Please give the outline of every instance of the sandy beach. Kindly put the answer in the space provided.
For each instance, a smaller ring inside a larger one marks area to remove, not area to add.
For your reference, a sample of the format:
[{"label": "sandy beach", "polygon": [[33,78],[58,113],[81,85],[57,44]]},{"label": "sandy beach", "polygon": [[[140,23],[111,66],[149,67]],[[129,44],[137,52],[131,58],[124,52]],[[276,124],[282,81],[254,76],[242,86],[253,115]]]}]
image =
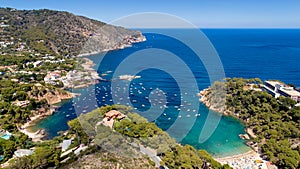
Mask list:
[{"label": "sandy beach", "polygon": [[231,156],[222,158],[216,158],[215,160],[221,163],[222,164],[227,164],[233,168],[236,169],[260,169],[258,168],[264,169],[268,169],[267,164],[269,164],[269,162],[262,159],[258,153],[252,150],[245,153]]},{"label": "sandy beach", "polygon": [[20,129],[20,133],[21,132],[25,134],[29,136],[28,137],[32,139],[33,142],[37,142],[42,141],[42,139],[46,136],[42,134],[42,130],[37,130],[39,131],[33,132],[29,131],[28,128],[24,128],[26,129]]},{"label": "sandy beach", "polygon": [[[43,129],[41,129],[35,132],[30,131],[29,128],[30,126],[35,125],[35,123],[36,121],[47,117],[48,116],[52,115],[52,114],[54,110],[52,109],[51,108],[48,112],[36,115],[32,117],[29,118],[31,119],[20,127],[18,127],[19,131],[25,134],[35,142],[42,141],[42,140],[45,136]],[[47,99],[48,103],[52,105],[52,104],[56,104],[61,102],[63,100],[74,98],[77,96],[79,96],[79,94],[75,93],[71,93],[69,92],[65,95],[56,95]],[[86,62],[83,66],[86,71],[89,71],[94,74],[96,73],[98,75],[95,77],[100,78],[97,73],[92,67],[94,64],[90,59],[86,58],[83,58],[87,61]],[[82,84],[84,85],[79,87],[86,87],[92,84]]]},{"label": "sandy beach", "polygon": [[32,139],[32,141],[36,142],[41,141],[42,141],[42,138],[45,137],[45,136],[42,131],[43,130],[39,130],[35,132],[30,131],[29,128],[30,126],[34,125],[34,122],[40,119],[45,118],[45,115],[43,114],[39,114],[41,115],[37,115],[30,118],[30,121],[29,121],[23,125],[22,124],[21,128],[18,128],[20,132],[24,133],[24,134],[28,135],[28,137]]},{"label": "sandy beach", "polygon": [[[263,160],[260,156],[260,154],[253,150],[255,150],[255,149],[245,153],[226,157],[222,158],[216,158],[214,159],[222,164],[227,164],[233,168],[236,169],[268,169],[267,165],[268,166],[270,167],[270,162]],[[199,92],[198,96],[200,96],[200,102],[204,103],[208,108],[212,110],[220,113],[226,115],[233,114],[228,110],[224,110],[214,109],[209,100],[206,96],[209,91],[210,87]],[[247,128],[246,131],[252,138],[256,138],[256,136],[253,131],[252,129]],[[273,165],[272,165],[272,167],[277,167]]]}]

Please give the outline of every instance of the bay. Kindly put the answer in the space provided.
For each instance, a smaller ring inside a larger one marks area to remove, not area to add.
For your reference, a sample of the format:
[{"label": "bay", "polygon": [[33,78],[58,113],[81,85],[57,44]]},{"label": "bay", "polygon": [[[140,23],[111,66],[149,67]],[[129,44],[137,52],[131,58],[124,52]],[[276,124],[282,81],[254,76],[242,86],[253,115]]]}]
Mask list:
[{"label": "bay", "polygon": [[[244,132],[244,125],[237,120],[231,117],[222,117],[217,113],[211,112],[201,103],[197,106],[198,100],[198,96],[189,84],[179,87],[177,81],[188,81],[189,77],[178,68],[177,80],[167,72],[156,69],[145,69],[137,74],[142,78],[134,79],[128,86],[130,93],[123,92],[123,87],[128,82],[117,79],[112,79],[115,71],[125,59],[129,57],[135,53],[144,49],[161,49],[172,53],[185,62],[192,72],[197,83],[197,89],[200,91],[210,85],[209,78],[205,67],[201,61],[186,45],[179,41],[164,35],[146,33],[152,30],[143,30],[148,41],[132,45],[132,47],[110,52],[106,54],[99,54],[87,57],[96,63],[95,68],[100,76],[110,81],[105,82],[101,82],[97,85],[82,89],[78,89],[72,92],[81,93],[81,96],[72,100],[64,102],[54,115],[40,121],[31,129],[36,130],[44,127],[48,135],[47,138],[50,139],[58,135],[57,131],[67,130],[67,121],[75,118],[81,113],[88,112],[100,106],[114,104],[124,104],[133,105],[139,113],[155,123],[182,144],[189,144],[198,149],[204,149],[216,157],[222,157],[246,152],[251,149],[237,136]],[[300,81],[299,77],[300,73],[300,30],[294,29],[205,29],[202,30],[209,39],[219,54],[221,60],[225,71],[226,77],[261,78],[262,80],[275,79],[300,86]],[[199,136],[210,112],[214,115],[209,118],[221,119],[213,133],[205,142],[200,142]],[[190,33],[188,29],[169,29],[163,31],[176,31],[192,38],[193,34]],[[177,67],[171,60],[164,63],[157,63]],[[140,55],[141,59],[152,56]],[[116,84],[115,88],[111,89],[113,81]],[[148,97],[153,97],[151,104]],[[151,65],[146,63],[145,68]],[[174,127],[175,121],[179,124]],[[155,90],[158,87],[159,91]]]}]

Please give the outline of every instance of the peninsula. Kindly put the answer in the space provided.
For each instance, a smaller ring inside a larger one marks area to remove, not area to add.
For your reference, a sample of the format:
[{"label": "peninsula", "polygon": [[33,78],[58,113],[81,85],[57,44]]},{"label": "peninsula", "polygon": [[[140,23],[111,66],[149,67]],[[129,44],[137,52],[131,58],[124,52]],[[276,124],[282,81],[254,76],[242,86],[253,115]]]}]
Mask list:
[{"label": "peninsula", "polygon": [[[241,167],[242,161],[247,160],[247,163],[254,162],[254,158],[261,158],[261,162],[266,165],[270,165],[269,161],[280,168],[295,168],[299,167],[300,155],[299,156],[300,150],[299,142],[300,132],[299,123],[300,107],[296,105],[299,100],[284,94],[275,97],[271,95],[269,90],[266,90],[270,81],[266,81],[265,84],[258,78],[251,79],[233,78],[228,78],[223,82],[216,82],[210,87],[204,90],[199,93],[200,99],[206,106],[214,111],[237,118],[244,122],[246,126],[246,132],[249,134],[241,135],[242,138],[247,139],[247,144],[254,149],[250,156],[248,154],[221,159],[217,160],[223,164],[227,163],[233,167]],[[219,94],[224,90],[226,93],[226,99],[222,99]],[[275,82],[285,86],[283,82]],[[296,90],[290,87],[288,88],[296,91],[292,93],[297,93]]]}]

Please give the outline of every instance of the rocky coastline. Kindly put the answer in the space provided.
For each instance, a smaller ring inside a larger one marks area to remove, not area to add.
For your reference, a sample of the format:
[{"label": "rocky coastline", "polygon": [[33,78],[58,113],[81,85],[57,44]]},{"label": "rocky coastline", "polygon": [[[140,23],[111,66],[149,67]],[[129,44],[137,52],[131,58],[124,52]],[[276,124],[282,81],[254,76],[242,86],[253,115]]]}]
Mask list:
[{"label": "rocky coastline", "polygon": [[[217,108],[213,105],[208,97],[207,97],[211,89],[210,88],[206,88],[199,92],[198,95],[200,97],[199,101],[203,103],[206,107],[215,112],[220,113],[226,116],[231,116],[235,118],[240,120],[238,116],[236,115],[231,111],[223,107],[219,108]],[[250,140],[252,138],[256,138],[256,136],[253,132],[251,128],[247,128],[247,126],[244,131],[248,134],[240,134],[239,137],[246,140]],[[257,150],[256,146],[255,148],[251,146],[250,146],[252,149]],[[247,145],[249,146],[248,143]]]},{"label": "rocky coastline", "polygon": [[[239,138],[246,140],[246,145],[250,147],[252,150],[248,152],[241,154],[236,155],[223,158],[218,158],[214,159],[216,160],[222,164],[228,164],[232,167],[241,167],[249,165],[247,164],[242,164],[243,160],[248,162],[246,163],[250,163],[251,161],[258,160],[264,162],[261,164],[265,165],[270,162],[266,161],[262,161],[264,160],[261,158],[261,153],[260,153],[258,148],[258,144],[251,141],[251,139],[255,139],[257,137],[254,133],[252,128],[245,127],[244,132],[245,130],[245,134],[239,134]],[[213,105],[208,97],[211,89],[210,87],[205,89],[204,89],[198,93],[199,98],[200,97],[199,101],[202,102],[205,106],[211,110],[224,115],[227,116],[231,116],[235,118],[240,120],[238,116],[239,115],[236,115],[231,111],[223,107],[219,108],[217,108],[214,104]],[[256,164],[252,164],[253,167]]]},{"label": "rocky coastline", "polygon": [[210,100],[207,96],[210,92],[211,89],[209,88],[205,88],[207,89],[204,89],[198,93],[199,98],[200,97],[199,101],[203,103],[206,107],[213,111],[220,113],[227,116],[231,115],[233,113],[230,110],[226,109],[226,107],[225,106],[217,107],[213,104],[212,104]]},{"label": "rocky coastline", "polygon": [[75,57],[84,57],[94,55],[101,53],[103,53],[111,51],[124,49],[130,47],[132,47],[133,44],[138,43],[144,42],[146,41],[146,37],[144,35],[140,34],[139,36],[134,38],[131,36],[127,37],[123,39],[123,42],[121,42],[109,47],[100,47],[99,49],[91,51],[86,51],[88,50],[83,49],[80,54]]},{"label": "rocky coastline", "polygon": [[[38,98],[38,100],[40,100],[45,99],[48,103],[50,106],[49,110],[45,111],[40,111],[37,113],[32,117],[30,117],[29,121],[24,124],[20,127],[18,127],[19,131],[29,136],[34,142],[43,141],[43,139],[46,135],[43,129],[33,132],[29,130],[30,126],[33,126],[38,121],[52,115],[57,107],[53,106],[53,105],[61,103],[64,100],[68,100],[76,97],[80,94],[74,93],[73,93],[63,90],[65,91],[61,92],[55,91],[55,93],[48,92],[42,97]],[[84,72],[86,72],[90,73],[94,80],[91,80],[83,84],[76,85],[72,85],[71,88],[73,89],[84,88],[97,83],[101,80],[103,80],[98,74],[96,70],[92,67],[96,64],[90,59],[85,57],[91,55],[109,51],[123,49],[126,47],[131,47],[132,44],[146,41],[146,39],[142,34],[137,38],[132,40],[128,40],[124,41],[127,43],[112,48],[108,48],[100,51],[78,55],[78,57],[83,57],[84,63],[80,66],[82,67]]]},{"label": "rocky coastline", "polygon": [[77,57],[83,58],[84,62],[84,63],[78,66],[82,67],[84,72],[88,72],[91,76],[93,80],[88,81],[83,84],[74,85],[74,83],[70,88],[76,89],[81,88],[85,88],[89,86],[97,84],[100,81],[105,81],[105,79],[103,79],[99,76],[97,71],[92,67],[95,66],[94,62],[90,59],[85,56],[91,56],[111,51],[124,49],[125,48],[130,47],[135,43],[140,43],[146,41],[146,37],[140,33],[137,37],[129,36],[124,39],[123,40],[122,42],[117,44],[118,45],[114,45],[111,47],[100,48],[100,50],[95,50],[91,52],[87,52],[83,49],[82,53],[76,56]]}]

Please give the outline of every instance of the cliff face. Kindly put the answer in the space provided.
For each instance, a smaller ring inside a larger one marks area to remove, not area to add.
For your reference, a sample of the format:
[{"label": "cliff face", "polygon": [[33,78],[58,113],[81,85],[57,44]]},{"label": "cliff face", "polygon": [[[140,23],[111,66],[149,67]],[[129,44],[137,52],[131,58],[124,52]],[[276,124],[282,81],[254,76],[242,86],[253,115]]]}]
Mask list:
[{"label": "cliff face", "polygon": [[59,89],[50,89],[43,86],[41,87],[34,87],[32,91],[27,92],[27,93],[29,97],[40,101],[42,100],[46,100],[49,105],[55,104],[60,102],[63,100],[71,99],[79,95],[75,93],[73,93]]},{"label": "cliff face", "polygon": [[47,100],[48,104],[50,104],[50,105],[59,103],[63,100],[71,99],[75,97],[75,94],[67,92],[61,93],[57,91],[54,92],[56,93],[47,92],[46,96],[45,94],[43,98]]},{"label": "cliff face", "polygon": [[81,16],[77,16],[67,12],[63,12],[44,9],[42,10],[18,10],[7,8],[0,8],[0,15],[1,23],[9,26],[4,30],[9,33],[14,37],[24,42],[35,50],[41,49],[52,52],[55,54],[66,55],[78,55],[88,39],[92,38],[97,43],[101,45],[96,48],[93,48],[94,51],[88,51],[91,52],[98,52],[107,49],[119,48],[132,42],[136,39],[143,37],[140,31],[127,30],[127,29],[106,24],[102,22],[94,20]]}]

